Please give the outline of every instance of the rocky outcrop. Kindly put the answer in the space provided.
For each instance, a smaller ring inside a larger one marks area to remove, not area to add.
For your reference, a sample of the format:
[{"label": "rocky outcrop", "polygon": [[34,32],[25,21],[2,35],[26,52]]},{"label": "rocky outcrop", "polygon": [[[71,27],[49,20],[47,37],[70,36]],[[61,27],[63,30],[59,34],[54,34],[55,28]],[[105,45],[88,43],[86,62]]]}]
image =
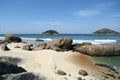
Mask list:
[{"label": "rocky outcrop", "polygon": [[57,31],[53,30],[48,30],[42,33],[44,35],[58,35],[59,33]]},{"label": "rocky outcrop", "polygon": [[15,61],[19,62],[19,59],[15,58],[7,57],[0,57],[0,80],[45,80],[45,77],[43,76],[39,76],[38,78],[38,76],[33,74],[33,73],[26,72],[26,70],[21,67],[18,66],[15,62]]},{"label": "rocky outcrop", "polygon": [[119,34],[120,36],[120,32],[117,32],[113,30],[105,28],[98,30],[92,33],[94,34],[101,35],[101,34],[110,35]]},{"label": "rocky outcrop", "polygon": [[38,77],[38,76],[28,72],[22,72],[24,73],[11,74],[0,75],[0,80],[45,80],[45,77],[40,76],[42,77]]},{"label": "rocky outcrop", "polygon": [[9,51],[11,49],[8,48],[6,44],[2,44],[1,46],[1,50],[5,51]]},{"label": "rocky outcrop", "polygon": [[120,46],[119,46],[112,44],[94,44],[92,45],[85,45],[78,47],[74,48],[74,50],[79,52],[85,54],[93,56],[109,56],[120,55]]},{"label": "rocky outcrop", "polygon": [[60,50],[64,50],[63,51],[71,49],[72,43],[73,40],[70,38],[57,38],[53,39],[52,41],[50,41],[46,47],[46,49]]},{"label": "rocky outcrop", "polygon": [[16,65],[9,62],[0,62],[0,75],[13,73],[17,73],[26,72],[26,70],[21,67],[19,67]]}]

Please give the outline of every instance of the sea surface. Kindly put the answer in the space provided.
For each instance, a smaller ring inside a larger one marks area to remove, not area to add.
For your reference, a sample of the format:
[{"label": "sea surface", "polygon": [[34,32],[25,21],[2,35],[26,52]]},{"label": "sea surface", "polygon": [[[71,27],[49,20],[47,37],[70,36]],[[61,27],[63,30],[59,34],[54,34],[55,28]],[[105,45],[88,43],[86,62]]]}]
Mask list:
[{"label": "sea surface", "polygon": [[[78,43],[87,42],[91,42],[93,44],[115,44],[120,45],[120,35],[99,35],[85,34],[65,34],[53,35],[49,35],[35,34],[15,34],[20,37],[21,37],[23,41],[26,41],[30,43],[35,43],[36,38],[37,39],[41,39],[45,41],[50,41],[54,38],[67,37],[69,37],[73,39],[73,43]],[[93,61],[94,61],[98,63],[107,64],[111,66],[115,66],[113,67],[118,68],[120,69],[120,56],[114,56],[110,57],[92,57]],[[5,34],[4,36],[4,34],[0,34],[0,39],[4,39]]]}]

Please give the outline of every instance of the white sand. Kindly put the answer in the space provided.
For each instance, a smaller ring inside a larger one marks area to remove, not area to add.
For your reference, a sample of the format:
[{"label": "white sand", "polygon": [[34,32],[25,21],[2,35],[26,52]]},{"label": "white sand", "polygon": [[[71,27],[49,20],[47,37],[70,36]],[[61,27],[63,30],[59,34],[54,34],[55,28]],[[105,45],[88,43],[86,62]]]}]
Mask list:
[{"label": "white sand", "polygon": [[[20,43],[11,43],[13,44],[8,44],[8,47],[12,50],[8,51],[2,51],[0,48],[0,56],[4,56],[13,57],[13,58],[15,57],[23,59],[22,62],[18,63],[18,65],[22,67],[28,71],[29,72],[33,72],[33,73],[42,75],[46,77],[47,79],[48,80],[66,80],[65,78],[67,78],[67,80],[73,80],[77,80],[77,77],[81,77],[86,80],[95,79],[95,76],[98,77],[100,76],[98,75],[101,75],[104,70],[94,65],[89,59],[89,57],[79,53],[75,52],[67,51],[69,52],[58,52],[51,50],[45,50],[33,51],[29,51],[23,50],[20,48],[14,48],[16,45],[17,47],[17,45],[22,47],[22,46],[26,44]],[[85,70],[87,71],[89,75],[84,77],[78,74],[79,69],[80,70]],[[67,73],[67,75],[63,76],[64,75],[59,75],[55,73],[58,69],[63,71]],[[95,75],[94,78],[93,75]],[[98,78],[97,80],[99,80]],[[69,76],[70,75],[72,76]]]}]

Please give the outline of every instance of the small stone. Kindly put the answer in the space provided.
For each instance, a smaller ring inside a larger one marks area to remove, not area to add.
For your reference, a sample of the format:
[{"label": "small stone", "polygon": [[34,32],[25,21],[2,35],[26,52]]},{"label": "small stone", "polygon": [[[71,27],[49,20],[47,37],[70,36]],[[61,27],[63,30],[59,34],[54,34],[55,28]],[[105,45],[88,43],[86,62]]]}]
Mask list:
[{"label": "small stone", "polygon": [[65,72],[61,70],[57,70],[56,74],[57,73],[59,75],[66,75],[66,72]]},{"label": "small stone", "polygon": [[84,70],[79,70],[79,74],[83,76],[87,76],[89,74]]}]

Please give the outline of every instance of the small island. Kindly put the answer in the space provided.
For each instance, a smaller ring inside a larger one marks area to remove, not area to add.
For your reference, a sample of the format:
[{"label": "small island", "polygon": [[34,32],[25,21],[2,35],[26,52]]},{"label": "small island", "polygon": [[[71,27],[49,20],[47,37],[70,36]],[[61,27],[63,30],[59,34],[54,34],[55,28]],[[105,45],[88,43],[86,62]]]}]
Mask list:
[{"label": "small island", "polygon": [[92,33],[92,34],[99,35],[120,35],[120,33],[116,31],[106,28],[104,28],[99,30],[98,30]]},{"label": "small island", "polygon": [[59,33],[57,31],[53,30],[48,30],[44,32],[41,33],[44,35],[58,35]]}]

